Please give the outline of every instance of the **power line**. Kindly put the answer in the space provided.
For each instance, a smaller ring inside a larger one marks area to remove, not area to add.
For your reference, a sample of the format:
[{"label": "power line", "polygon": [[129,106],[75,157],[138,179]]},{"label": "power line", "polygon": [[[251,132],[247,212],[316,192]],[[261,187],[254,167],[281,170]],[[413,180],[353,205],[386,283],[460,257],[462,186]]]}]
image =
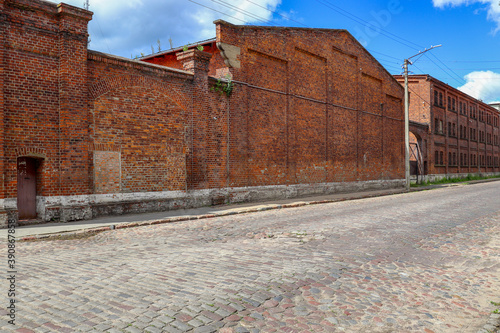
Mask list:
[{"label": "power line", "polygon": [[414,64],[412,65],[423,74],[424,74],[426,73]]},{"label": "power line", "polygon": [[[419,48],[423,47],[403,38],[393,34],[383,29],[382,28],[364,20],[353,14],[337,6],[326,0],[315,0],[330,9],[366,27],[378,31],[382,35],[410,48],[416,50]],[[411,47],[409,44],[415,45]]]},{"label": "power line", "polygon": [[[415,46],[421,48],[423,47],[421,46],[387,31],[382,28],[364,20],[353,14],[333,4],[327,0],[315,0],[318,2],[327,7],[348,18],[368,28],[373,29],[377,31],[382,35],[396,42],[406,46],[415,50]],[[451,73],[455,75],[459,78],[459,83],[463,79],[446,65],[440,59],[433,55],[437,60],[443,64]],[[445,70],[431,59],[429,58],[433,63],[446,73],[448,73]]]},{"label": "power line", "polygon": [[385,59],[378,56],[376,56],[375,59],[380,62],[382,62],[393,65],[393,66],[400,67],[400,64],[402,63],[389,59]]},{"label": "power line", "polygon": [[390,69],[399,71],[402,68],[395,66],[397,65],[383,64],[380,60],[379,62],[387,69],[389,68]]},{"label": "power line", "polygon": [[97,24],[102,37],[103,37],[103,39],[105,43],[109,53],[111,54],[112,53],[109,46],[107,42],[107,38],[104,35],[101,27],[99,23],[99,21],[96,17],[95,21]]},{"label": "power line", "polygon": [[[371,29],[375,29],[379,31],[383,35],[393,40],[410,48],[414,48],[415,47],[408,45],[411,44],[420,48],[423,47],[406,39],[405,39],[389,32],[378,26],[366,21],[334,4],[327,0],[315,0],[318,2],[342,15],[346,17]],[[459,82],[464,80],[460,76],[451,69],[437,57],[435,55],[431,55],[435,58],[454,75],[459,78]],[[436,64],[433,60],[429,58],[429,59],[446,73],[446,71]]]},{"label": "power line", "polygon": [[263,22],[269,24],[272,22],[270,21],[257,15],[242,9],[241,9],[226,2],[221,0],[209,0],[211,1],[222,6],[227,8],[231,10],[234,10],[244,15],[247,15],[255,19],[255,20]]},{"label": "power line", "polygon": [[399,70],[401,67],[400,68],[400,63],[393,62],[389,60],[382,59],[376,58],[377,61],[385,66],[396,68]]},{"label": "power line", "polygon": [[192,0],[187,0],[198,5],[206,8],[219,13],[229,17],[233,18],[246,24],[247,22],[243,20],[228,14],[212,8],[199,3]]},{"label": "power line", "polygon": [[[466,82],[465,81],[465,80],[455,72],[451,69],[443,62],[437,57],[431,53],[431,55],[435,58],[448,69],[451,73],[455,75],[458,79],[457,81],[461,83],[460,81]],[[428,58],[430,59],[429,56]]]},{"label": "power line", "polygon": [[245,0],[248,2],[254,4],[254,5],[264,9],[270,12],[278,15],[286,19],[286,20],[294,22],[306,27],[310,28],[312,28],[307,25],[303,23],[292,19],[286,16],[281,14],[276,11],[271,10],[252,1],[250,0]]},{"label": "power line", "polygon": [[[475,77],[472,79],[477,80],[500,80],[500,77]],[[444,76],[443,78],[453,79],[453,77]],[[464,80],[465,83],[469,83],[468,82]]]},{"label": "power line", "polygon": [[432,105],[428,102],[428,101],[423,98],[417,93],[412,89],[410,87],[409,90],[422,100],[422,101],[430,106]]},{"label": "power line", "polygon": [[[474,68],[458,68],[452,67],[450,68],[456,71],[459,70],[477,71],[486,71],[484,70],[476,68],[478,67]],[[500,67],[496,68],[487,68],[487,70],[500,70]]]},{"label": "power line", "polygon": [[[327,0],[315,0],[323,5],[352,20],[368,28],[373,29],[378,32],[382,35],[410,48],[415,48],[409,45],[410,44],[420,48],[423,48],[420,45],[391,33],[384,29],[379,26],[376,26],[372,23],[366,21],[334,4]],[[451,74],[456,76],[455,80],[457,80],[461,84],[466,81],[450,68],[436,56],[433,53],[432,56],[446,68],[449,72]],[[448,72],[438,65],[435,61],[431,59],[426,55],[427,58],[437,66],[445,73],[448,74]],[[384,55],[390,57],[392,56]]]},{"label": "power line", "polygon": [[[426,55],[427,58],[432,62],[444,73],[448,75],[450,75],[450,73],[449,73],[441,67],[441,66],[431,59]],[[454,77],[454,81],[455,79],[459,84],[463,84],[462,83],[461,81],[456,79],[456,77]]]},{"label": "power line", "polygon": [[[500,60],[479,60],[475,61],[463,60],[445,60],[443,61],[450,62],[468,63],[496,63],[500,62]],[[423,61],[425,61],[424,59]]]},{"label": "power line", "polygon": [[370,52],[371,53],[376,53],[382,55],[386,57],[400,61],[401,61],[401,59],[396,57],[392,56],[376,51],[369,49],[366,50]]},{"label": "power line", "polygon": [[[420,47],[419,45],[389,32],[371,23],[366,21],[355,15],[335,5],[327,0],[315,0],[330,9],[364,26],[377,31],[382,35],[396,42],[404,45],[410,48],[416,48],[408,44],[411,44]],[[254,19],[268,24],[272,24],[272,21],[264,18],[249,11],[234,6],[223,0],[209,0],[219,5],[248,16]],[[426,55],[426,57],[444,73],[449,75],[461,85],[465,80],[436,56],[432,56],[442,65],[440,65]],[[192,0],[189,1],[213,11],[235,19],[244,23],[247,24],[247,21]],[[244,0],[267,11],[276,14],[286,19],[308,27],[306,24],[293,20],[273,10],[271,10],[250,0]],[[377,59],[380,63],[385,63],[384,67],[388,67],[393,70],[400,70],[388,60],[382,59]],[[399,58],[373,50],[367,50],[370,52],[378,54],[388,58],[400,61]],[[500,62],[500,61],[490,61],[493,62]],[[424,73],[420,68],[419,70]]]}]

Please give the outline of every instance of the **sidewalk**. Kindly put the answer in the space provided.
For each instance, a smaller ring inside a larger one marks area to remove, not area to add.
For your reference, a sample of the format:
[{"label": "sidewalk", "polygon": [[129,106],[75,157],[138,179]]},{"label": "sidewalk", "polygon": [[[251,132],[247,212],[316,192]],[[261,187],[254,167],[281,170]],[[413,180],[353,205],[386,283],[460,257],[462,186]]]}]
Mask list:
[{"label": "sidewalk", "polygon": [[[215,217],[254,212],[273,209],[287,208],[349,200],[353,200],[374,197],[404,193],[405,189],[386,189],[348,193],[341,193],[302,198],[297,198],[260,202],[225,205],[149,213],[99,217],[95,219],[61,223],[49,223],[16,227],[16,239],[21,240],[29,240],[75,236],[84,233],[95,233],[108,230],[135,227],[139,226]],[[452,183],[447,184],[434,185],[411,188],[409,192],[420,191],[462,185],[465,183]],[[488,179],[483,180],[464,182],[468,184],[472,184],[500,180],[500,179]],[[0,240],[6,240],[7,233],[0,233]]]},{"label": "sidewalk", "polygon": [[[157,224],[222,216],[254,212],[273,209],[287,208],[348,200],[352,200],[365,198],[404,193],[405,189],[387,189],[385,190],[366,191],[354,193],[343,193],[317,196],[311,197],[277,200],[265,202],[259,202],[225,205],[149,213],[99,217],[95,219],[61,223],[60,222],[21,226],[16,228],[16,236],[17,240],[29,240],[64,237],[76,235],[84,233],[94,233],[108,230],[135,227],[145,225]],[[0,234],[0,240],[5,240],[8,234],[4,232]]]}]

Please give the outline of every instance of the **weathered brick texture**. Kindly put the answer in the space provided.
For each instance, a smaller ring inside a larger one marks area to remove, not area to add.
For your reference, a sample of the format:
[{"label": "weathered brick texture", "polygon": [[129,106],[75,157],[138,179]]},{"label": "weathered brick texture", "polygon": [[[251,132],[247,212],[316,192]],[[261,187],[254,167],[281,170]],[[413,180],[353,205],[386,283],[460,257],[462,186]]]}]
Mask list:
[{"label": "weathered brick texture", "polygon": [[73,193],[90,194],[88,141],[88,109],[86,64],[87,60],[87,25],[92,16],[90,12],[63,4],[57,5],[42,1],[15,0],[17,1],[2,1],[0,7],[1,13],[0,55],[1,63],[0,82],[2,82],[2,127],[6,131],[0,135],[2,142],[3,183],[2,192],[6,208],[16,208],[17,184],[16,162],[18,157],[29,156],[39,159],[37,174],[37,194],[41,196],[54,195],[67,195]]},{"label": "weathered brick texture", "polygon": [[[139,60],[132,60],[87,50],[87,24],[93,13],[64,4],[58,5],[38,0],[0,0],[0,126],[0,165],[5,176],[0,189],[5,209],[15,215],[17,208],[17,157],[37,158],[36,182],[37,212],[40,219],[81,219],[103,214],[157,210],[331,191],[347,188],[361,188],[370,182],[396,187],[403,176],[403,142],[402,87],[346,30],[333,30],[235,26],[222,21],[216,22],[217,39],[204,42],[205,50],[172,50]],[[235,89],[229,96],[213,88],[227,84],[223,77],[231,77]],[[230,60],[228,47],[240,53]],[[350,186],[339,186],[350,182],[360,182]]]},{"label": "weathered brick texture", "polygon": [[397,179],[403,177],[402,160],[403,152],[402,89],[389,74],[346,30],[335,30],[234,26],[220,21],[217,24],[217,41],[241,47],[241,68],[232,68],[231,72],[236,83],[235,93],[231,98],[231,114],[229,168],[229,186],[239,186],[357,181],[381,179]]}]

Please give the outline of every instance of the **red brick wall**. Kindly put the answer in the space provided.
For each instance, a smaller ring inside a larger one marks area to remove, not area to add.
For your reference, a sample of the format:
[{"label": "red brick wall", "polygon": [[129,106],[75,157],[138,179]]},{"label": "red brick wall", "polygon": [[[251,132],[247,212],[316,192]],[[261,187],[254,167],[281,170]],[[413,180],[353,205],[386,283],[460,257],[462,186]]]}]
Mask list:
[{"label": "red brick wall", "polygon": [[[174,191],[267,185],[307,184],[403,178],[402,150],[402,88],[346,31],[329,30],[238,27],[223,23],[217,25],[217,41],[241,47],[241,68],[227,68],[219,51],[212,47],[203,52],[196,50],[179,53],[173,69],[87,50],[87,25],[92,13],[66,5],[56,5],[42,1],[17,0],[5,2],[0,0],[1,15],[7,17],[0,25],[1,38],[0,49],[0,102],[3,106],[4,144],[0,151],[4,156],[4,198],[13,199],[17,196],[16,160],[20,155],[39,158],[37,173],[37,195],[48,197],[79,195]],[[209,89],[218,82],[208,75],[219,76],[230,72],[236,85],[231,97]],[[89,207],[80,208],[83,218],[89,218]],[[73,210],[65,215],[80,214]]]},{"label": "red brick wall", "polygon": [[[58,7],[59,23],[59,35],[58,46],[60,54],[59,59],[59,129],[60,137],[59,141],[60,167],[60,195],[71,195],[75,193],[88,194],[92,193],[90,178],[89,161],[91,157],[88,149],[90,144],[89,129],[90,118],[88,111],[87,52],[88,35],[87,30],[88,21],[91,17],[89,12],[61,3]],[[75,17],[76,13],[87,16],[80,18]]]},{"label": "red brick wall", "polygon": [[[4,94],[5,87],[6,65],[7,62],[6,53],[5,37],[7,36],[7,27],[6,20],[0,20],[0,111],[1,109],[0,116],[0,169],[5,178],[5,154],[4,150],[5,146],[5,124],[4,120],[5,114],[5,106],[6,106]],[[0,183],[0,199],[5,198],[5,180]],[[5,8],[5,0],[0,0],[0,15],[3,15]],[[0,213],[0,217],[4,217],[2,216],[5,215]],[[0,207],[0,212],[4,208]]]},{"label": "red brick wall", "polygon": [[[2,51],[2,74],[5,96],[3,100],[3,114],[6,132],[4,136],[5,162],[5,197],[17,197],[16,160],[21,150],[27,155],[45,158],[37,170],[38,179],[37,191],[39,195],[57,195],[73,193],[90,194],[90,187],[88,173],[88,129],[86,71],[87,22],[91,19],[91,13],[71,6],[54,4],[42,1],[17,0],[2,2],[2,13],[6,19],[1,23],[5,30],[1,37]],[[36,150],[43,150],[43,155],[36,155]]]},{"label": "red brick wall", "polygon": [[186,156],[189,152],[189,120],[191,115],[186,112],[192,108],[193,75],[185,72],[160,69],[147,65],[105,56],[95,52],[87,54],[87,22],[91,17],[89,12],[65,5],[58,6],[47,2],[18,0],[7,4],[2,13],[7,17],[1,43],[1,100],[6,131],[5,135],[6,163],[5,178],[6,198],[17,198],[16,158],[20,156],[32,156],[40,159],[37,175],[37,196],[79,195],[94,193],[138,192],[176,190],[186,190]]},{"label": "red brick wall", "polygon": [[[92,137],[96,152],[109,146],[112,150],[120,153],[121,180],[118,192],[141,192],[179,190],[186,190],[186,156],[188,152],[188,135],[190,100],[192,75],[159,69],[139,63],[130,62],[92,52],[89,61],[89,72],[91,97],[90,104],[90,112],[92,120]],[[106,184],[99,184],[99,179],[94,179],[94,189],[106,188]],[[109,164],[116,164],[114,160],[109,160]],[[94,161],[95,166],[98,161]]]},{"label": "red brick wall", "polygon": [[402,88],[346,31],[283,28],[241,27],[219,22],[217,26],[217,41],[240,47],[241,68],[231,68],[236,87],[230,100],[231,108],[229,171],[230,186],[312,183],[343,181],[387,179],[399,179],[404,177],[403,158]]},{"label": "red brick wall", "polygon": [[168,190],[185,190],[185,175],[178,172],[177,168],[172,169],[169,160],[172,154],[181,154],[185,151],[184,114],[180,108],[156,91],[142,87],[124,87],[101,96],[95,100],[93,112],[94,118],[94,141],[101,143],[110,143],[120,147],[121,153],[122,184],[121,189],[125,192],[138,192]]}]

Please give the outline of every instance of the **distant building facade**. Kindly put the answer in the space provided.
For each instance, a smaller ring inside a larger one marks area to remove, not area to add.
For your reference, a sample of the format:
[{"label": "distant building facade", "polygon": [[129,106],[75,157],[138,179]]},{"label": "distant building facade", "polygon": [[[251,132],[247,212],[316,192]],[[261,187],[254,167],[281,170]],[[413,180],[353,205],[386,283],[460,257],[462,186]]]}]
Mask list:
[{"label": "distant building facade", "polygon": [[[500,172],[500,143],[499,139],[500,131],[500,114],[499,110],[460,91],[428,75],[409,75],[410,109],[410,126],[413,148],[412,160],[416,163],[419,155],[421,166],[413,168],[413,174],[419,173],[431,179],[446,176],[463,176],[471,173],[496,174]],[[403,76],[394,76],[403,86],[404,82]]]}]

